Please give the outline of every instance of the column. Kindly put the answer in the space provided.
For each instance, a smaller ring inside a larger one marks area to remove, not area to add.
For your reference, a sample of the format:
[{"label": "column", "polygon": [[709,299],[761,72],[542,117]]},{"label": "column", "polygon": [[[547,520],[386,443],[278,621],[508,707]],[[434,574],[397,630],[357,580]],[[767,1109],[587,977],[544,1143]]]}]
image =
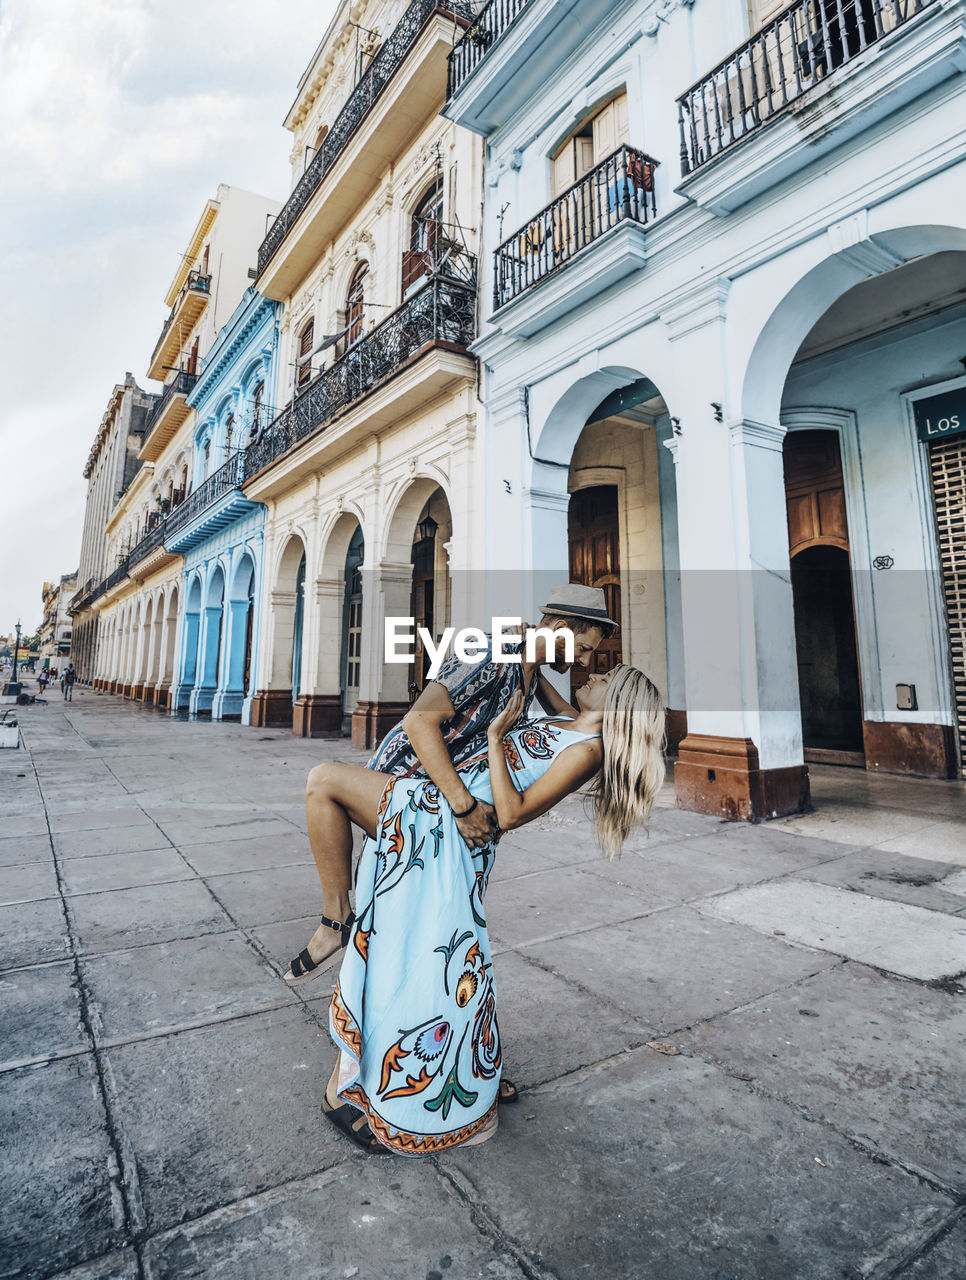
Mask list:
[{"label": "column", "polygon": [[302,737],[340,736],[342,724],[341,667],[343,614],[345,591],[344,577],[330,579],[319,579],[307,584],[306,614],[311,615],[312,625],[305,630],[303,644],[307,640],[314,652],[314,660],[307,658],[303,663],[307,689],[300,693],[293,707],[293,734]]},{"label": "column", "polygon": [[409,616],[412,575],[412,563],[383,562],[372,570],[363,572],[363,622],[359,700],[352,718],[352,746],[367,749],[373,748],[409,709],[408,670],[407,664],[385,664],[385,618]]}]

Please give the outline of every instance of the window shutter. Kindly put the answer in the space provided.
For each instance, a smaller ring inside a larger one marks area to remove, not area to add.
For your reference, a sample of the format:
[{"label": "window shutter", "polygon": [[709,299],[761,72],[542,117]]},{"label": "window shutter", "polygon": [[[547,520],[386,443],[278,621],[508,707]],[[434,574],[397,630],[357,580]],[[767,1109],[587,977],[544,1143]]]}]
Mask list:
[{"label": "window shutter", "polygon": [[556,197],[576,182],[576,163],[575,159],[576,151],[574,139],[570,139],[552,161],[552,196]]},{"label": "window shutter", "polygon": [[604,107],[593,120],[593,164],[598,163],[628,140],[627,93],[622,93]]},{"label": "window shutter", "polygon": [[787,7],[787,0],[749,0],[749,8],[750,28],[752,32],[758,31]]}]

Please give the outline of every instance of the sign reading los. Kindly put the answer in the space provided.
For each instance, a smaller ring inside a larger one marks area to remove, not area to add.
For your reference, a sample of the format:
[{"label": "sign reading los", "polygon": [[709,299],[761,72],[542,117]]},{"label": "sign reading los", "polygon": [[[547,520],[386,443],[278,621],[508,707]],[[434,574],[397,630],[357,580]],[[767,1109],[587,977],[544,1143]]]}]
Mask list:
[{"label": "sign reading los", "polygon": [[919,439],[925,441],[939,440],[954,435],[966,432],[966,386],[939,395],[918,400],[913,403],[913,410]]}]

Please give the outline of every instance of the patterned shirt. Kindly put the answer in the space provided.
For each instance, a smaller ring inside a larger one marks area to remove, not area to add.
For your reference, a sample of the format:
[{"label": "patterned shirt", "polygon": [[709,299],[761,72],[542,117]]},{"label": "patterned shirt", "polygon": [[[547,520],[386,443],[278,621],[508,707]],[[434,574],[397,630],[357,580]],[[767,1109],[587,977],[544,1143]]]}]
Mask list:
[{"label": "patterned shirt", "polygon": [[[515,691],[523,692],[523,662],[497,661],[492,660],[492,638],[487,636],[488,649],[481,654],[479,663],[465,663],[454,655],[446,660],[434,681],[447,689],[454,708],[454,715],[441,723],[440,730],[452,762],[456,767],[487,747],[487,727],[508,704]],[[367,765],[369,769],[402,777],[427,776],[401,724],[394,727],[381,742]],[[535,672],[519,719],[528,720],[537,682]],[[523,640],[503,644],[504,653],[522,654]]]}]

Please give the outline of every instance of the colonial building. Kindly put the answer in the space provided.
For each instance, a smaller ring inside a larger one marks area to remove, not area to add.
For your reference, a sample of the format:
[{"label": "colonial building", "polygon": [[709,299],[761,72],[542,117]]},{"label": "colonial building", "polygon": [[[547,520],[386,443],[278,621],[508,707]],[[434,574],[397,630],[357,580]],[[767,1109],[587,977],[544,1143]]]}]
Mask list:
[{"label": "colonial building", "polygon": [[72,621],[71,657],[81,682],[89,684],[94,680],[98,634],[99,610],[94,606],[103,582],[118,566],[110,562],[105,528],[111,513],[140,465],[138,458],[147,419],[157,398],[138,386],[132,374],[127,372],[123,383],[115,386],[95,436],[83,474],[88,483],[78,573],[79,588],[69,604]]},{"label": "colonial building", "polygon": [[164,547],[184,557],[178,671],[171,701],[173,708],[211,714],[213,719],[238,719],[249,723],[258,643],[258,602],[262,594],[264,506],[242,493],[246,444],[257,437],[267,422],[269,391],[276,383],[277,307],[249,287],[208,353],[201,373],[185,402],[195,411],[193,493],[165,520]]},{"label": "colonial building", "polygon": [[40,644],[39,653],[42,666],[46,669],[60,669],[68,664],[71,649],[72,619],[68,607],[77,585],[77,572],[62,576],[57,583],[44,582],[42,592],[44,613],[38,636]]},{"label": "colonial building", "polygon": [[486,535],[480,557],[491,571],[523,566],[522,610],[532,610],[542,583],[566,572],[603,586],[624,625],[602,665],[623,657],[648,669],[668,692],[680,804],[744,819],[793,812],[808,804],[808,760],[939,777],[958,775],[966,757],[966,529],[961,516],[966,502],[966,245],[963,48],[964,0],[751,0],[587,0],[577,9],[565,0],[490,0],[452,52],[446,117],[487,140],[481,336],[473,346],[484,366]]},{"label": "colonial building", "polygon": [[[145,426],[138,457],[140,466],[105,522],[109,559],[116,567],[102,585],[97,601],[100,611],[97,686],[168,708],[172,685],[184,690],[186,665],[193,657],[177,645],[184,596],[182,548],[202,509],[225,496],[213,477],[224,468],[225,421],[219,438],[207,418],[199,427],[191,397],[218,332],[231,320],[246,290],[267,218],[278,209],[277,202],[223,184],[203,208],[165,297],[169,312],[151,358],[148,376],[165,384]],[[211,663],[220,672],[223,631],[220,612],[217,621],[212,614]],[[211,700],[198,699],[194,710],[212,710]]]},{"label": "colonial building", "polygon": [[293,190],[259,249],[257,289],[282,305],[275,416],[248,448],[244,494],[266,506],[263,584],[252,723],[291,725],[300,736],[350,731],[355,744],[372,745],[398,717],[425,679],[422,652],[408,667],[383,664],[384,618],[411,614],[434,633],[466,611],[453,584],[477,563],[484,532],[476,363],[466,350],[476,331],[476,241],[479,233],[482,149],[476,137],[438,115],[445,98],[447,56],[468,19],[461,2],[369,0],[352,6],[344,0],[302,78],[285,126],[292,131]]}]

